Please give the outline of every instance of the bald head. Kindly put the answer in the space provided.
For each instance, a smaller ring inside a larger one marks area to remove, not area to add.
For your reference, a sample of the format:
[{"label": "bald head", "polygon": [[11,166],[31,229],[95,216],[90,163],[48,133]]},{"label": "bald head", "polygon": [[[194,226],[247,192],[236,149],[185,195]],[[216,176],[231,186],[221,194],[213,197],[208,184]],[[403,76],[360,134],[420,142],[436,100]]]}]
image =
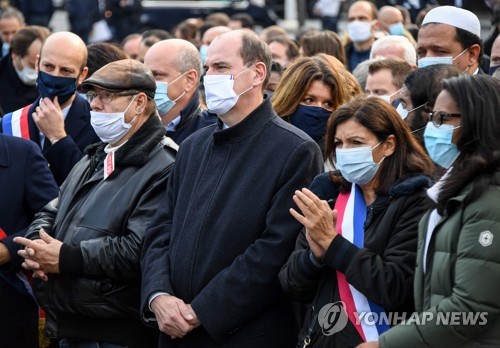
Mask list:
[{"label": "bald head", "polygon": [[77,65],[82,69],[86,66],[87,60],[87,47],[81,38],[77,35],[71,32],[62,31],[51,34],[45,41],[41,49],[39,60],[41,60],[48,55],[57,59],[62,59],[66,61],[70,61]]},{"label": "bald head", "polygon": [[232,30],[228,27],[224,26],[215,26],[205,31],[202,38],[202,44],[205,45],[210,45],[214,38],[224,33],[231,31]]},{"label": "bald head", "polygon": [[158,65],[170,65],[178,71],[182,73],[192,69],[196,71],[198,76],[200,76],[202,71],[202,64],[200,55],[198,50],[191,42],[181,39],[167,39],[159,42],[153,45],[147,52],[144,59],[144,64],[153,70]]},{"label": "bald head", "polygon": [[378,15],[378,19],[387,25],[403,22],[403,16],[400,10],[395,7],[391,6],[383,6],[383,7],[379,9]]},{"label": "bald head", "polygon": [[[490,67],[500,66],[500,35],[498,35],[494,42],[491,50],[490,63]],[[498,67],[497,70],[499,70]]]},{"label": "bald head", "polygon": [[377,8],[375,6],[372,2],[363,0],[359,0],[352,3],[348,10],[348,21],[350,22],[355,20],[362,21],[370,21],[374,20],[378,18]]}]

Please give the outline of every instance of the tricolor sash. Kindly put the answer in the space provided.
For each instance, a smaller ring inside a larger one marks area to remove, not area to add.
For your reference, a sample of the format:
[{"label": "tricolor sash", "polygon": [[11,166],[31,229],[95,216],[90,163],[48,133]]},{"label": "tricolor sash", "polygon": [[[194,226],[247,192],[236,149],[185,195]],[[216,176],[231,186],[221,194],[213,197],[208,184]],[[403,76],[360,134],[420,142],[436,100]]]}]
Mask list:
[{"label": "tricolor sash", "polygon": [[[337,271],[337,276],[340,298],[344,302],[347,315],[349,319],[365,342],[372,341],[378,341],[379,335],[388,330],[389,326],[384,320],[380,320],[385,314],[385,310],[380,306],[370,301],[364,295],[351,285],[347,281],[343,273]],[[364,225],[367,213],[367,208],[361,190],[357,185],[353,184],[351,192],[345,193],[340,193],[335,204],[335,208],[337,211],[337,219],[336,232],[341,235],[350,242],[360,248],[364,247]],[[361,320],[360,316],[363,312],[363,318],[370,318],[371,322],[376,318],[376,325],[368,325],[365,320]],[[367,314],[373,312],[373,316]]]},{"label": "tricolor sash", "polygon": [[3,116],[2,121],[2,129],[4,134],[20,137],[26,139],[30,139],[29,129],[28,124],[28,112],[31,106],[31,104],[23,108],[7,114]]}]

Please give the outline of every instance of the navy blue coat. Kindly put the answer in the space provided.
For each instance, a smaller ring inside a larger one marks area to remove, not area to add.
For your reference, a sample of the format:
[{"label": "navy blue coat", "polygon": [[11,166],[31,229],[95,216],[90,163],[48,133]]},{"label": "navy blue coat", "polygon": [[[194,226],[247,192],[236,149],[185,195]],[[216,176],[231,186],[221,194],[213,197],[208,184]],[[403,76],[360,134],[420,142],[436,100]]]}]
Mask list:
[{"label": "navy blue coat", "polygon": [[[90,105],[77,93],[65,120],[65,128],[67,136],[61,139],[52,146],[48,140],[44,141],[43,153],[49,164],[51,170],[58,185],[61,185],[73,167],[84,155],[84,150],[87,145],[100,141],[93,129],[90,123]],[[39,104],[39,99],[33,103],[28,112],[28,123],[30,139],[41,146],[39,130],[36,125],[31,115]]]},{"label": "navy blue coat", "polygon": [[209,113],[209,112],[201,108],[198,90],[193,96],[188,104],[180,113],[181,120],[175,131],[167,131],[167,136],[174,140],[179,145],[189,136],[196,131],[200,129],[208,126],[217,122],[218,118],[216,114]]},{"label": "navy blue coat", "polygon": [[182,143],[167,185],[166,198],[151,221],[145,237],[141,264],[143,280],[142,287],[142,316],[149,324],[154,315],[149,309],[148,303],[151,295],[157,292],[167,292],[190,304],[203,325],[181,339],[171,340],[166,334],[161,334],[159,347],[196,348],[221,347],[258,348],[292,347],[297,338],[291,303],[285,298],[277,277],[279,271],[292,251],[301,226],[289,213],[295,190],[306,187],[322,169],[323,162],[319,147],[305,133],[281,119],[272,108],[270,101],[266,100],[241,122],[227,129],[222,129],[222,122],[204,128],[196,132]]},{"label": "navy blue coat", "polygon": [[[12,261],[0,267],[0,318],[0,337],[2,337],[2,346],[26,346],[34,334],[37,338],[37,329],[38,309],[34,300],[16,274],[21,270],[21,259],[17,254],[20,246],[12,241],[15,236],[23,236],[36,213],[47,203],[58,196],[58,188],[39,147],[27,140],[0,134],[0,227],[8,236],[0,241],[7,246]],[[31,330],[25,326],[28,322],[36,327]]]}]

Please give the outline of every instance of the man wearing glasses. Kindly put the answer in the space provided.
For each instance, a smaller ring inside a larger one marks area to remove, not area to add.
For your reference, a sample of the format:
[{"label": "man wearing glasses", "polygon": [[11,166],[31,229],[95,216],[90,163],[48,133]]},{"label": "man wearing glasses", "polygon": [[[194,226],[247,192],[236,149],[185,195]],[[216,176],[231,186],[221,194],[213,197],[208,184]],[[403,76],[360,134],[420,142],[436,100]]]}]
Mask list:
[{"label": "man wearing glasses", "polygon": [[176,151],[168,144],[175,144],[165,136],[165,129],[156,113],[154,98],[156,85],[151,71],[138,61],[127,59],[110,63],[97,71],[81,85],[81,89],[86,92],[91,108],[91,124],[102,141],[87,148],[87,154],[74,168],[61,188],[59,197],[45,206],[30,227],[26,238],[14,239],[26,248],[18,253],[25,258],[24,267],[34,271],[33,289],[39,303],[46,312],[45,332],[48,337],[60,340],[60,347],[149,347],[157,345],[157,332],[142,325],[139,314],[140,270],[139,262],[146,227],[157,209],[164,192]]}]

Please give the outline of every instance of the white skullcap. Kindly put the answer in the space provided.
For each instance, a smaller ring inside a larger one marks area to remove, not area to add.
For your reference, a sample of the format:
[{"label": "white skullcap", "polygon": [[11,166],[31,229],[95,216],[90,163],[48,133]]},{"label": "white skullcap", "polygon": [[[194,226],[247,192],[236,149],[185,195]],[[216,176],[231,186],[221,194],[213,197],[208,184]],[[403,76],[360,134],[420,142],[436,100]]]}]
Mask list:
[{"label": "white skullcap", "polygon": [[480,22],[477,16],[473,13],[467,10],[460,8],[452,6],[440,6],[435,8],[428,12],[423,21],[422,26],[429,23],[433,23],[446,24],[458,28],[462,29],[476,35],[480,38],[481,30]]}]

